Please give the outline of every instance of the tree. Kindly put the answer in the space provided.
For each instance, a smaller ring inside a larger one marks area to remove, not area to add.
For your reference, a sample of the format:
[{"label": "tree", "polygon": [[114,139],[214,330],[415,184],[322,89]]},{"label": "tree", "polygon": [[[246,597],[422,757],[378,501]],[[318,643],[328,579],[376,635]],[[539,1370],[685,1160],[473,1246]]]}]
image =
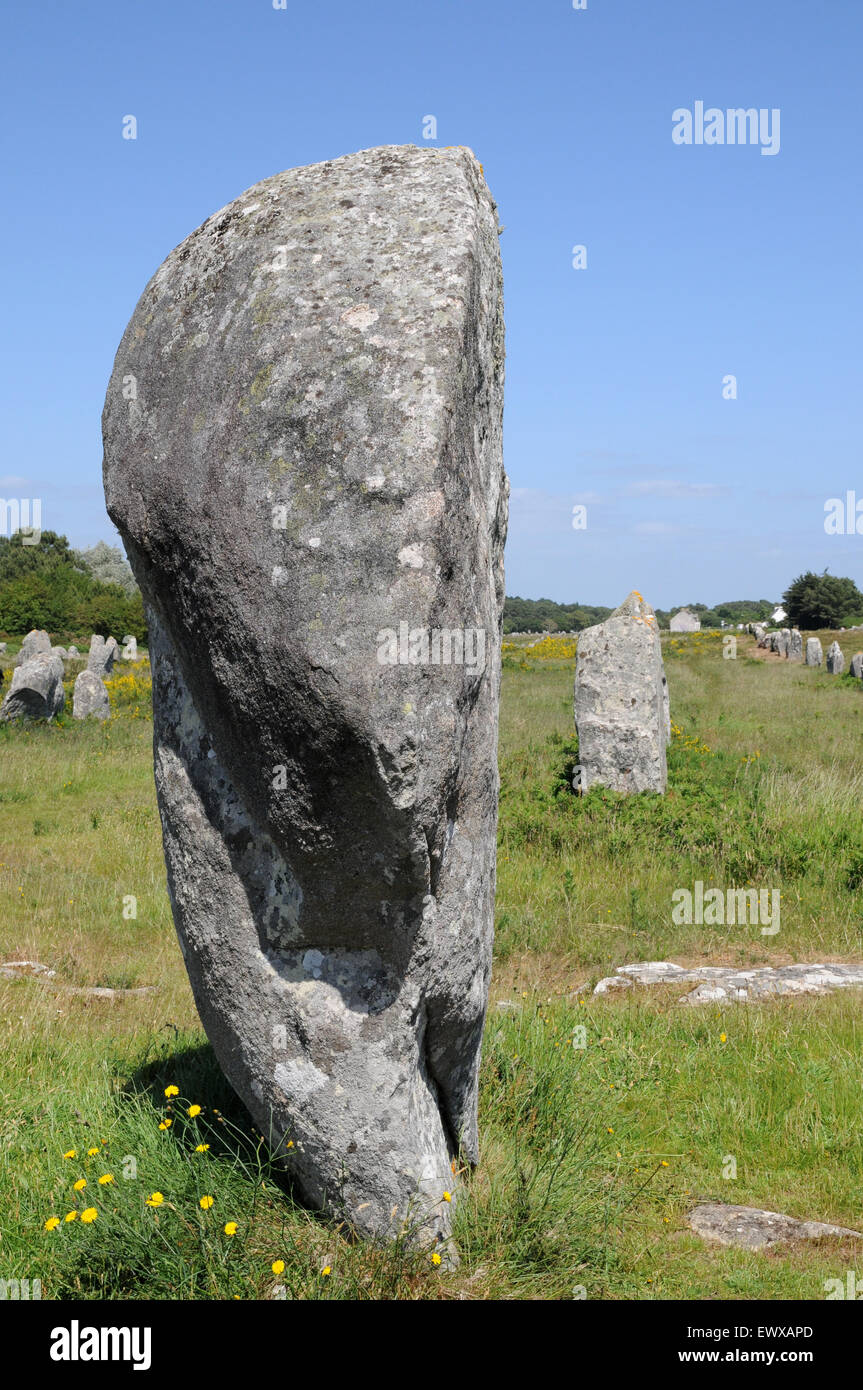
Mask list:
[{"label": "tree", "polygon": [[798,628],[815,629],[833,629],[855,625],[863,620],[863,595],[852,579],[829,575],[826,570],[821,576],[809,571],[795,579],[783,595],[782,602],[788,616],[788,621]]},{"label": "tree", "polygon": [[76,561],[94,578],[101,583],[118,585],[129,595],[135,594],[137,588],[132,571],[125,557],[117,546],[109,546],[105,541],[100,541],[91,548],[74,552]]}]

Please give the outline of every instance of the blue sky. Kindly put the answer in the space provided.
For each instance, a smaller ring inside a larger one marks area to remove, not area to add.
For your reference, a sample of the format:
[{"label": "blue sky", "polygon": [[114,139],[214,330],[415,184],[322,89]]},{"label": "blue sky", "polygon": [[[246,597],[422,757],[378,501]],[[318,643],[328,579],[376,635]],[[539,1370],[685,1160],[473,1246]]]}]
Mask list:
[{"label": "blue sky", "polygon": [[[467,144],[478,154],[501,212],[507,327],[505,460],[512,486],[507,593],[615,605],[634,586],[656,605],[778,595],[805,568],[851,575],[863,588],[863,536],[825,534],[824,501],[863,488],[861,458],[861,232],[859,71],[863,54],[863,5],[857,0],[591,0],[578,12],[569,0],[289,0],[281,11],[268,0],[83,0],[73,5],[49,1],[8,11],[3,21],[2,150],[7,212],[0,225],[6,327],[0,364],[3,431],[0,495],[42,498],[44,527],[65,532],[76,545],[117,539],[102,502],[100,415],[114,353],[139,294],[164,256],[207,217],[252,184],[279,170],[382,144]],[[780,149],[769,157],[756,145],[676,145],[671,113],[696,104],[780,110]],[[572,529],[572,507],[587,505],[587,528]],[[737,400],[722,399],[723,377],[737,376]],[[426,115],[437,117],[437,141],[422,140]],[[138,139],[121,138],[127,114],[137,117]],[[587,246],[587,268],[573,269],[573,246]]]}]

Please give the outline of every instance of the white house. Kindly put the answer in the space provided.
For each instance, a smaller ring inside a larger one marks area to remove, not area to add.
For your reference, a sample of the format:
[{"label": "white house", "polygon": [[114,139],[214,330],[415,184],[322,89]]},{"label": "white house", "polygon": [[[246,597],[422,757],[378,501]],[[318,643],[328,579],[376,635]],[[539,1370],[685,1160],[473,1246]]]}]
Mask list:
[{"label": "white house", "polygon": [[771,622],[778,623],[784,621],[787,617],[786,611],[778,604],[771,615]]}]

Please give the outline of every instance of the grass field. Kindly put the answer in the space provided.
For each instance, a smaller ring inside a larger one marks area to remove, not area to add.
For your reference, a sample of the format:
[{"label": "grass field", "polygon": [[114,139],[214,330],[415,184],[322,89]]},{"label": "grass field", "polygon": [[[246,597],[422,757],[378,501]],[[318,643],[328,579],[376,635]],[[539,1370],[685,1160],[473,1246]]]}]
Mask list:
[{"label": "grass field", "polygon": [[[679,1007],[679,985],[598,998],[576,992],[624,963],[652,959],[745,963],[863,958],[863,688],[858,681],[754,656],[752,639],[739,636],[737,660],[724,660],[719,636],[699,634],[664,644],[674,725],[667,797],[572,796],[567,773],[577,759],[572,718],[573,645],[506,643],[501,718],[501,808],[495,975],[484,1049],[481,1100],[482,1164],[463,1184],[455,1220],[462,1265],[446,1274],[424,1253],[351,1244],[345,1232],[294,1204],[287,1178],[270,1170],[262,1141],[222,1079],[196,1016],[171,920],[151,770],[149,685],[145,663],[113,681],[111,721],[1,727],[0,959],[38,961],[58,971],[55,981],[0,981],[0,1016],[7,1042],[0,1060],[0,1278],[41,1279],[43,1298],[243,1298],[820,1299],[825,1281],[863,1266],[863,1242],[827,1242],[761,1255],[706,1246],[686,1228],[685,1212],[698,1199],[757,1205],[860,1229],[863,1182],[860,992],[748,1005]],[[674,926],[670,894],[698,880],[717,886],[780,888],[781,931],[765,938],[756,927]],[[107,1002],[69,989],[89,985],[156,990]],[[849,663],[862,634],[836,634]]]}]

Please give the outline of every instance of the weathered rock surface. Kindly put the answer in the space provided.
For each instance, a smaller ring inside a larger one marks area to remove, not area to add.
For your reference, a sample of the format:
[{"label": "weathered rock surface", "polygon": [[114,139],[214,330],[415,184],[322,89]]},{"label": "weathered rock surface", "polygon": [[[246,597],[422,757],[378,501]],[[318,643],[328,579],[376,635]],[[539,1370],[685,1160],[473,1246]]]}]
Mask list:
[{"label": "weathered rock surface", "polygon": [[835,639],[828,649],[826,656],[826,663],[827,671],[832,674],[843,674],[845,663],[843,652]]},{"label": "weathered rock surface", "polygon": [[45,630],[33,630],[27,633],[22,642],[21,647],[15,658],[14,665],[20,666],[37,654],[47,653],[51,652],[51,643],[49,635]]},{"label": "weathered rock surface", "polygon": [[74,659],[78,657],[79,653],[78,649],[76,645],[72,644],[68,649],[67,654],[68,659]]},{"label": "weathered rock surface", "polygon": [[84,719],[91,715],[103,720],[110,716],[110,702],[107,688],[101,678],[93,670],[85,669],[76,678],[73,695],[73,718]]},{"label": "weathered rock surface", "polygon": [[583,630],[578,641],[574,696],[574,711],[579,743],[580,790],[587,790],[596,783],[627,793],[646,791],[665,792],[667,779],[666,747],[671,730],[659,633],[654,611],[637,592],[632,592],[620,607],[602,623]]},{"label": "weathered rock surface", "polygon": [[58,656],[64,663],[68,658],[68,653],[66,649],[61,646],[52,646],[50,649],[52,653]]},{"label": "weathered rock surface", "polygon": [[796,662],[803,662],[803,640],[802,635],[799,630],[795,629],[790,631],[789,660]]},{"label": "weathered rock surface", "polygon": [[811,637],[806,640],[806,656],[805,661],[807,666],[821,666],[823,659],[823,649],[819,639]]},{"label": "weathered rock surface", "polygon": [[87,668],[102,679],[111,674],[113,670],[113,665],[119,650],[116,640],[111,635],[106,639],[97,634],[92,634]]},{"label": "weathered rock surface", "polygon": [[721,1203],[706,1203],[696,1207],[689,1213],[688,1220],[691,1229],[704,1239],[723,1245],[758,1251],[791,1240],[818,1240],[827,1237],[852,1237],[863,1239],[860,1232],[832,1224],[799,1219],[767,1210]]},{"label": "weathered rock surface", "polygon": [[758,967],[743,969],[726,966],[700,966],[688,969],[671,962],[649,962],[618,967],[615,975],[599,981],[593,992],[600,995],[636,984],[644,986],[660,983],[696,983],[696,989],[681,996],[679,1002],[694,1005],[724,1000],[742,1002],[778,995],[823,994],[848,987],[863,987],[863,964],[828,963],[824,964],[796,964],[774,967]]},{"label": "weathered rock surface", "polygon": [[852,657],[850,665],[850,674],[857,679],[863,679],[863,652],[859,652]]},{"label": "weathered rock surface", "polygon": [[0,719],[8,721],[17,718],[40,719],[52,720],[64,708],[65,698],[63,687],[64,668],[62,660],[49,650],[38,653],[14,669],[11,686],[0,707]]},{"label": "weathered rock surface", "polygon": [[791,643],[791,631],[788,629],[781,629],[777,644],[777,651],[787,659],[790,655]]},{"label": "weathered rock surface", "polygon": [[497,210],[470,150],[388,147],[280,174],[255,186],[212,217],[171,254],[147,286],[119,348],[103,416],[106,497],[148,607],[154,682],[155,773],[174,917],[201,1018],[226,1073],[279,1154],[293,1140],[288,1163],[305,1198],[369,1232],[394,1232],[409,1213],[423,1234],[448,1237],[455,1145],[477,1159],[476,1089],[491,953],[497,801],[496,742],[507,486],[501,459],[503,328]]}]

